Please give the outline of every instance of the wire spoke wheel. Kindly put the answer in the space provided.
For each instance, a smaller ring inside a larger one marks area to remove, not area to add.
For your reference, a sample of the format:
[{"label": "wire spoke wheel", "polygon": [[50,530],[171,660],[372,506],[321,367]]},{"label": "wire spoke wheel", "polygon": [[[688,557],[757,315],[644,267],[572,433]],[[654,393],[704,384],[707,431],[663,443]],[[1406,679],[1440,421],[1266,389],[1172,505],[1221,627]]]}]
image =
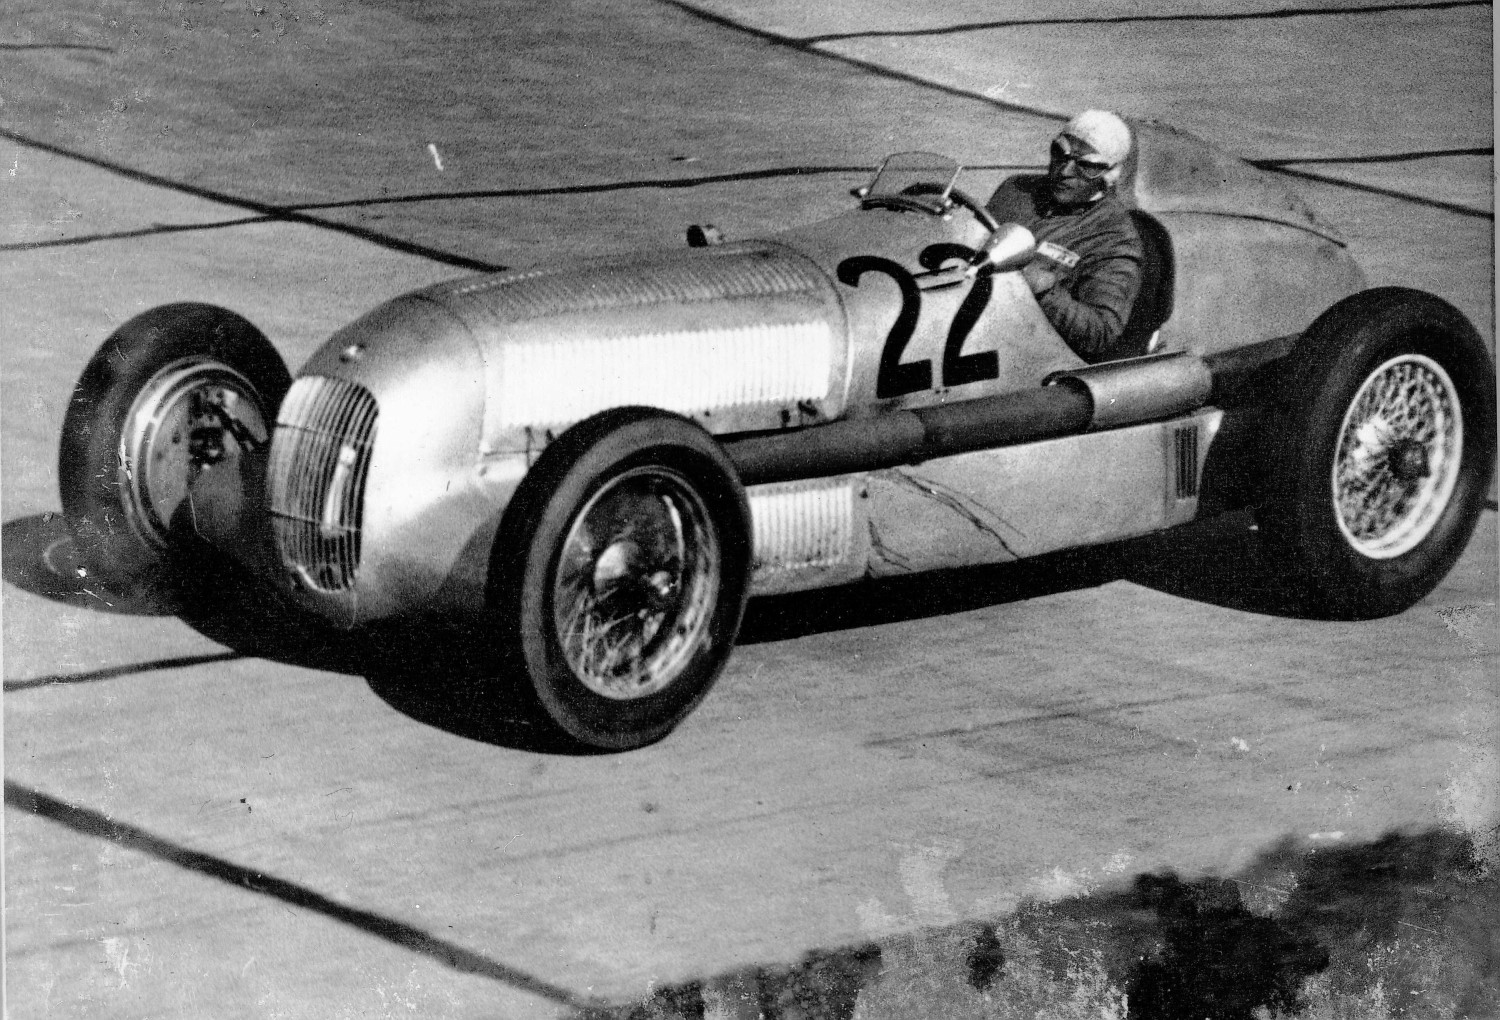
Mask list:
[{"label": "wire spoke wheel", "polygon": [[1332,474],[1333,497],[1340,529],[1357,552],[1378,560],[1399,556],[1419,544],[1431,531],[1447,505],[1457,481],[1463,446],[1463,420],[1458,392],[1447,372],[1435,360],[1422,355],[1406,354],[1387,361],[1369,375],[1353,399],[1341,425]]},{"label": "wire spoke wheel", "polygon": [[496,538],[491,567],[491,602],[501,642],[517,652],[534,706],[568,740],[595,750],[627,751],[662,739],[701,701],[728,662],[749,592],[751,529],[748,501],[735,468],[714,438],[694,421],[644,406],[608,410],[572,426],[547,447],[513,496]]},{"label": "wire spoke wheel", "polygon": [[556,631],[569,665],[588,689],[606,698],[625,700],[649,696],[670,684],[706,637],[710,615],[717,600],[720,551],[707,507],[685,477],[668,467],[652,466],[633,469],[610,480],[582,509],[565,539],[556,572],[553,602]]},{"label": "wire spoke wheel", "polygon": [[1369,618],[1402,612],[1434,589],[1462,554],[1481,513],[1495,455],[1494,367],[1483,341],[1459,311],[1437,297],[1410,289],[1389,287],[1360,292],[1334,305],[1305,332],[1283,371],[1282,412],[1267,419],[1271,433],[1267,500],[1261,511],[1263,542],[1283,571],[1304,612],[1338,618]]},{"label": "wire spoke wheel", "polygon": [[193,356],[163,367],[143,388],[130,409],[121,434],[118,461],[120,490],[129,523],[143,541],[162,550],[168,548],[172,517],[188,499],[191,483],[201,473],[224,461],[231,453],[229,445],[264,444],[270,436],[256,388],[242,372],[207,358]]}]

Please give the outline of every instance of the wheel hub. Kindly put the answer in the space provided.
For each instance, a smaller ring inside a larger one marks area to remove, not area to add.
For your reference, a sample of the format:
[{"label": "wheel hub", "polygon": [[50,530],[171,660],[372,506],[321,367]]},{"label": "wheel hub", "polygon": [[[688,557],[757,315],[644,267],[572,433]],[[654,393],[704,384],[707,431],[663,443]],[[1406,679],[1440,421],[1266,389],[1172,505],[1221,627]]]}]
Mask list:
[{"label": "wheel hub", "polygon": [[652,569],[637,542],[624,539],[607,546],[595,562],[592,582],[594,595],[601,605],[611,605],[623,615],[634,614],[640,618],[669,609],[680,578],[673,569]]},{"label": "wheel hub", "polygon": [[234,448],[247,449],[266,443],[270,430],[260,411],[257,391],[245,376],[221,362],[199,357],[175,362],[164,367],[141,390],[132,407],[121,435],[119,454],[119,480],[132,527],[150,544],[165,549],[174,515],[187,499],[191,486],[200,473],[226,461]]},{"label": "wheel hub", "polygon": [[1430,473],[1429,457],[1427,448],[1419,442],[1409,439],[1402,439],[1392,444],[1386,456],[1388,468],[1393,476],[1400,481],[1411,482],[1427,477]]},{"label": "wheel hub", "polygon": [[226,455],[225,432],[221,426],[214,424],[193,428],[189,437],[189,458],[193,467],[199,468],[216,464],[222,461]]}]

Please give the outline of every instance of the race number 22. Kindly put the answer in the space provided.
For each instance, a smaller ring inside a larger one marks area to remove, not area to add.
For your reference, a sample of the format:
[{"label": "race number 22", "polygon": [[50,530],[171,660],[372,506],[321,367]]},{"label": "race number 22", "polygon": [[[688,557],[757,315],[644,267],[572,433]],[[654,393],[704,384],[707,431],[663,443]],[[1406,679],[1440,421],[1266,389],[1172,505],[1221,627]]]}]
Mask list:
[{"label": "race number 22", "polygon": [[[934,388],[931,360],[903,361],[902,357],[920,318],[921,290],[915,277],[900,264],[878,256],[849,257],[837,266],[837,278],[844,284],[857,287],[861,276],[872,271],[888,277],[899,287],[901,307],[883,346],[876,379],[876,398],[883,399]],[[989,273],[978,275],[951,322],[942,360],[942,385],[955,386],[998,378],[998,355],[993,350],[964,355],[961,348],[989,302],[993,287]],[[945,260],[958,259],[967,262],[974,252],[965,246],[949,243],[931,245],[918,256],[923,267],[935,272]]]}]

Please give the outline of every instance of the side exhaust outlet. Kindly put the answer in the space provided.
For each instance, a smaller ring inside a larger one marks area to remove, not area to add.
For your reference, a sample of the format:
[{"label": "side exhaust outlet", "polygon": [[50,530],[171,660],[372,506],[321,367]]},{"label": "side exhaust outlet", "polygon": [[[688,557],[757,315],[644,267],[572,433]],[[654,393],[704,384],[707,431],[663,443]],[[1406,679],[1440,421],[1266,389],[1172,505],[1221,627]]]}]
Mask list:
[{"label": "side exhaust outlet", "polygon": [[1053,373],[1043,380],[1043,387],[1064,386],[1086,395],[1093,407],[1087,430],[1096,431],[1184,414],[1207,404],[1213,389],[1213,374],[1202,358],[1179,352],[1117,361]]},{"label": "side exhaust outlet", "polygon": [[724,447],[746,486],[886,468],[976,450],[1007,446],[1150,421],[1186,413],[1204,405],[1212,392],[1214,376],[1199,356],[1174,353],[1054,373],[1040,387],[967,401],[890,412],[865,419],[846,420],[785,432],[728,439]]}]

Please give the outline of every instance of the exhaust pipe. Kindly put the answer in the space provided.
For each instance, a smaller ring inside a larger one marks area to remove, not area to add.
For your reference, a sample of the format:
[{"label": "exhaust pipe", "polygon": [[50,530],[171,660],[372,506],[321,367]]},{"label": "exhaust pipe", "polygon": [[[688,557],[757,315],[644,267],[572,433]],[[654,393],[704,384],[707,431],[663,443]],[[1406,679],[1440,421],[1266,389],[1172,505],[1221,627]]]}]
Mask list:
[{"label": "exhaust pipe", "polygon": [[1095,431],[1175,416],[1197,409],[1207,402],[1213,389],[1213,375],[1207,363],[1201,358],[1181,353],[1171,353],[1097,364],[1083,368],[1052,373],[1043,380],[1043,386],[1066,386],[1088,394],[1092,409],[1088,430]]},{"label": "exhaust pipe", "polygon": [[1213,389],[1213,373],[1201,357],[1174,352],[1053,373],[1037,388],[968,401],[897,411],[790,431],[728,440],[723,446],[746,486],[882,469],[975,450],[1021,444],[1175,416],[1205,405]]}]

